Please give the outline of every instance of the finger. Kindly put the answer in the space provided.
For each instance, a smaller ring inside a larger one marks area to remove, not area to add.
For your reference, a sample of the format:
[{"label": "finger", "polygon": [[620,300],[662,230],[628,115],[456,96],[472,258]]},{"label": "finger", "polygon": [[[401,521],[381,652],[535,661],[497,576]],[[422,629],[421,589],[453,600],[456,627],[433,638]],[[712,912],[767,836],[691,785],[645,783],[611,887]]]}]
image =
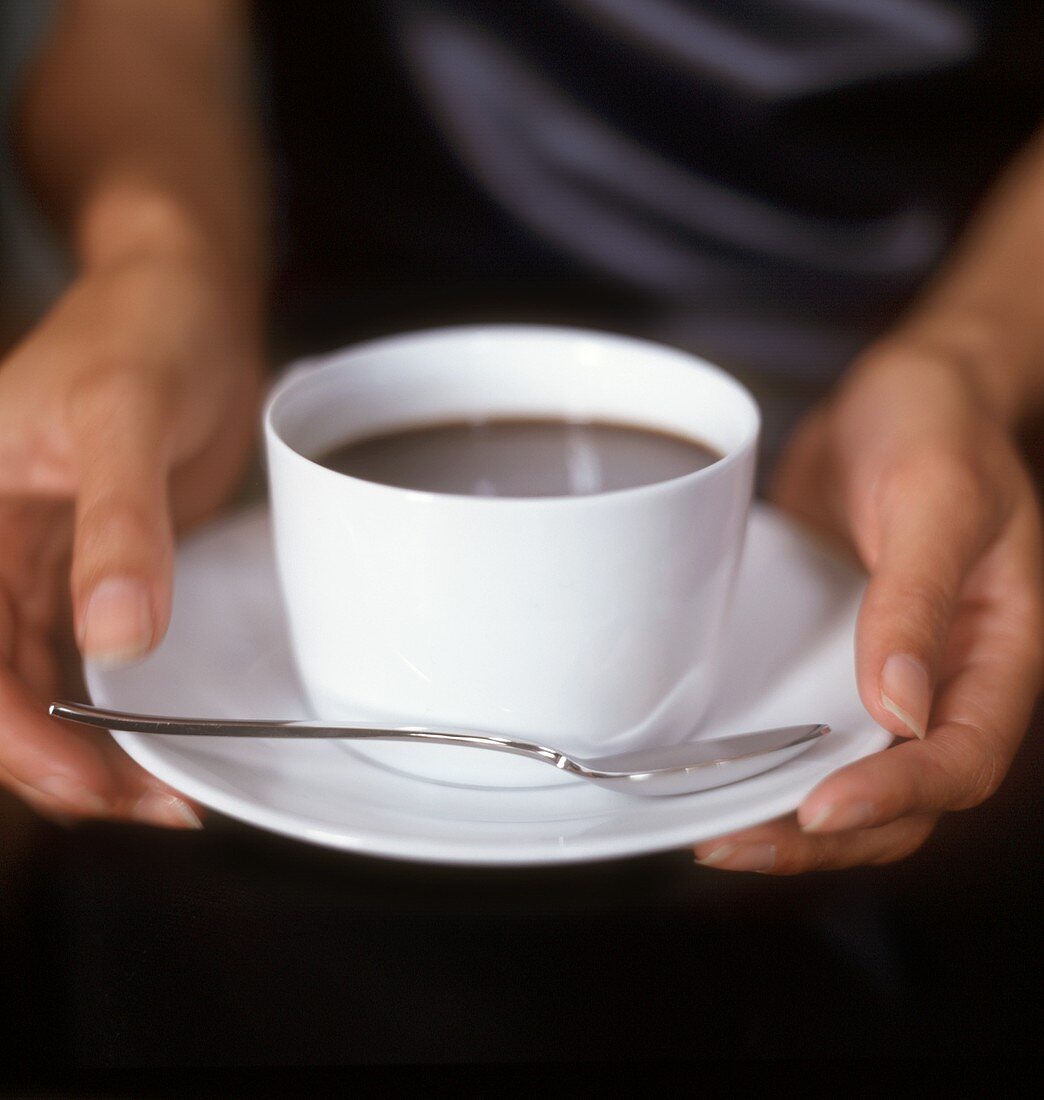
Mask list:
[{"label": "finger", "polygon": [[6,672],[0,674],[0,703],[5,717],[0,725],[0,784],[45,816],[64,815],[79,817],[121,819],[174,828],[202,828],[199,814],[191,804],[136,765],[110,738],[87,731],[62,729],[58,723],[44,716],[39,706],[26,707]]},{"label": "finger", "polygon": [[744,832],[712,840],[696,846],[695,854],[699,863],[716,869],[790,875],[814,871],[837,870],[860,865],[884,864],[905,858],[921,847],[933,830],[937,818],[933,815],[901,819],[880,828],[863,829],[822,836],[804,833],[792,817],[769,823]]},{"label": "finger", "polygon": [[143,769],[110,739],[114,752],[110,763],[120,782],[129,794],[118,816],[143,823],[176,828],[199,829],[203,827],[200,807],[184,796],[168,787]]},{"label": "finger", "polygon": [[5,592],[0,589],[0,765],[12,781],[31,788],[41,797],[58,800],[71,812],[102,814],[109,812],[116,794],[115,780],[95,745],[86,736],[67,736],[57,724],[45,717],[43,707],[31,698],[13,668],[17,653],[17,625],[14,609]]},{"label": "finger", "polygon": [[[117,819],[170,828],[201,829],[202,823],[198,810],[187,800],[157,781],[140,769],[135,773],[129,773],[114,756],[108,763],[121,782],[119,797],[99,802],[85,802],[74,785],[67,783],[56,789],[43,790],[23,782],[0,764],[0,784],[44,818],[61,823],[84,818],[104,818]],[[124,759],[133,769],[137,766],[124,755]]]},{"label": "finger", "polygon": [[22,783],[0,764],[0,787],[4,788],[41,817],[53,823],[67,825],[81,819],[92,817],[109,816],[108,814],[90,813],[83,809],[67,805],[63,800],[43,793],[37,789]]},{"label": "finger", "polygon": [[122,817],[185,828],[199,821],[185,802],[171,803],[171,793],[128,758],[109,736],[59,723],[47,716],[43,704],[30,693],[13,666],[18,653],[15,613],[6,595],[0,591],[0,783],[41,812],[94,817]]},{"label": "finger", "polygon": [[979,804],[993,793],[1008,770],[1029,721],[1039,684],[1039,665],[1030,648],[1020,644],[1001,645],[995,638],[992,659],[981,657],[965,667],[943,686],[935,708],[932,727],[925,741],[904,742],[887,751],[861,760],[827,778],[805,801],[797,814],[805,830],[820,833],[881,824],[912,814],[964,808]]},{"label": "finger", "polygon": [[167,498],[167,481],[170,461],[160,393],[150,391],[145,381],[121,373],[79,399],[73,427],[79,440],[80,460],[71,582],[77,638],[84,655],[99,663],[118,665],[142,656],[160,640],[169,620],[173,550],[173,534]]},{"label": "finger", "polygon": [[1044,580],[1039,523],[1033,506],[1016,511],[1004,536],[976,570],[952,628],[943,669],[946,676],[938,692],[926,741],[908,742],[855,763],[827,778],[811,793],[797,813],[805,829],[819,832],[881,824],[907,815],[975,806],[991,795],[1007,771],[1027,727],[1041,683],[1044,637]]},{"label": "finger", "polygon": [[968,808],[988,799],[1007,772],[1028,723],[1036,693],[1037,671],[1013,654],[1009,667],[1002,661],[972,665],[945,687],[935,711],[940,718],[924,741],[906,742],[857,762],[827,778],[807,798],[797,813],[802,826],[813,833],[832,832],[862,826],[878,826],[909,814]]},{"label": "finger", "polygon": [[1000,503],[981,487],[974,474],[951,459],[923,454],[917,462],[890,476],[880,493],[875,514],[876,531],[861,533],[871,574],[858,619],[856,640],[858,685],[864,705],[879,724],[896,735],[925,737],[940,655],[945,644],[954,606],[969,570],[998,533],[1004,517]]}]

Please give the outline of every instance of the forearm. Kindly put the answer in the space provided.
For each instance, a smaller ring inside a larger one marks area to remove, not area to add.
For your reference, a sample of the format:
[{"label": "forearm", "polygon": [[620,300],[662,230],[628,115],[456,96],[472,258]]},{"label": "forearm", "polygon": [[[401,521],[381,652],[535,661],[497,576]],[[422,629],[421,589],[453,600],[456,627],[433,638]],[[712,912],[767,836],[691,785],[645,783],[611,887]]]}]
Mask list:
[{"label": "forearm", "polygon": [[240,4],[215,0],[166,0],[162,3],[142,3],[138,0],[67,0],[29,77],[17,122],[22,163],[37,196],[68,236],[82,267],[119,263],[143,253],[187,252],[204,262],[248,304],[258,298],[264,270],[264,187],[257,129],[250,107],[245,18]]},{"label": "forearm", "polygon": [[945,266],[885,344],[912,345],[952,360],[970,375],[986,401],[1009,426],[1044,414],[1044,129],[1020,153],[996,183]]}]

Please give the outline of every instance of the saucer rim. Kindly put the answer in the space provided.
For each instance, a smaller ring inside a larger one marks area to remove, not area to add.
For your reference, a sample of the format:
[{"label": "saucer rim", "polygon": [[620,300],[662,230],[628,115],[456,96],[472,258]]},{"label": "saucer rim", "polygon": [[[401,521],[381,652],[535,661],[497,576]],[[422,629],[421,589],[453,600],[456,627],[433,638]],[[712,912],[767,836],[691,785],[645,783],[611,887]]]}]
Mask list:
[{"label": "saucer rim", "polygon": [[[524,843],[508,851],[492,842],[455,841],[449,850],[444,839],[431,840],[424,834],[395,837],[332,831],[317,820],[309,825],[306,818],[275,810],[263,803],[206,786],[206,782],[191,776],[174,788],[187,797],[238,821],[281,835],[356,855],[412,862],[478,866],[541,866],[610,861],[618,858],[638,857],[687,847],[790,814],[827,775],[817,774],[797,796],[792,788],[779,795],[720,814],[711,832],[690,831],[680,824],[641,834],[570,842],[564,840],[559,848],[549,848],[545,840],[529,848]],[[115,733],[116,742],[146,770],[169,783],[160,772],[171,764],[170,757],[154,756],[157,738],[127,733]],[[892,735],[877,727],[852,735],[859,738],[850,755],[827,774],[883,749],[893,740]],[[505,793],[527,794],[527,788],[505,788]],[[369,762],[357,756],[357,764],[370,768]],[[160,770],[149,765],[154,760],[160,764]],[[696,798],[699,793],[676,798]],[[428,780],[417,778],[416,782],[428,784]],[[572,784],[558,789],[573,790]]]}]

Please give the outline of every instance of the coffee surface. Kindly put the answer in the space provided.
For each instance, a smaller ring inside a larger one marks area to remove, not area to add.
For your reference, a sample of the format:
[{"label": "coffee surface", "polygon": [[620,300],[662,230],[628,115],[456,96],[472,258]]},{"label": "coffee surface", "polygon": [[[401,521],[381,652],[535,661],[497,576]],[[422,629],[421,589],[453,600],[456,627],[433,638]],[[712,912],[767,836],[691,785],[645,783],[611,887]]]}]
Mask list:
[{"label": "coffee surface", "polygon": [[372,482],[409,489],[463,495],[502,497],[547,497],[587,495],[642,486],[672,479],[704,468],[723,457],[708,446],[684,437],[630,425],[602,422],[577,422],[555,419],[492,419],[484,421],[443,423],[412,427],[340,444],[315,459],[330,469]]}]

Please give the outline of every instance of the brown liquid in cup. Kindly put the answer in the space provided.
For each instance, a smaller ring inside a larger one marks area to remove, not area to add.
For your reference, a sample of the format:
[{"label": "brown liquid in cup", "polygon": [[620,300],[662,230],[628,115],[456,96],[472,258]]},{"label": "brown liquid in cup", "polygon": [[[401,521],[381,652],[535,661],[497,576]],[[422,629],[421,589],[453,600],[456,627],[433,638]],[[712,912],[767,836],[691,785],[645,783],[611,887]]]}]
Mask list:
[{"label": "brown liquid in cup", "polygon": [[323,453],[315,461],[331,469],[364,480],[402,488],[449,494],[495,497],[551,497],[588,495],[654,484],[698,471],[721,459],[722,455],[705,444],[677,435],[636,426],[605,422],[576,422],[559,419],[492,419],[483,421],[428,424],[345,442]]}]

